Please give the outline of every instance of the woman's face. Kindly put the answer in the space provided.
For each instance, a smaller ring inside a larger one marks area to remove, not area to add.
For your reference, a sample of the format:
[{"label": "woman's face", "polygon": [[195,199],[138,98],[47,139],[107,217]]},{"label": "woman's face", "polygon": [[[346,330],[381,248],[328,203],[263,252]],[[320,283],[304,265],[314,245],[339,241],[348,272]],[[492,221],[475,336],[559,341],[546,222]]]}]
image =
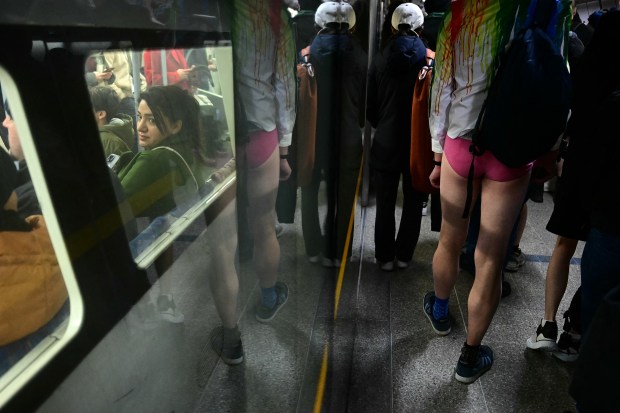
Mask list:
[{"label": "woman's face", "polygon": [[180,121],[178,121],[174,124],[171,124],[170,120],[165,117],[162,120],[169,132],[170,133],[165,133],[158,128],[153,114],[146,101],[141,100],[138,107],[138,122],[137,127],[139,143],[140,146],[148,150],[154,148],[171,135],[177,133],[180,129]]}]

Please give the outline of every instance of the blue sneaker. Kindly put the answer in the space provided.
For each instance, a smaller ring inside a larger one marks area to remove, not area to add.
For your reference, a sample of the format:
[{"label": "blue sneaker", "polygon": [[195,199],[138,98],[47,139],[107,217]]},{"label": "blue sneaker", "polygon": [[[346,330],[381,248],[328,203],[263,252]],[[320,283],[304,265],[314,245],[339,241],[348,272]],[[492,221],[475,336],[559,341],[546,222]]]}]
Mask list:
[{"label": "blue sneaker", "polygon": [[485,345],[481,345],[476,360],[471,362],[472,354],[468,354],[470,350],[464,345],[462,349],[460,357],[455,370],[455,379],[462,383],[468,384],[472,383],[476,380],[483,374],[490,369],[493,363],[494,357],[492,349]]},{"label": "blue sneaker", "polygon": [[434,318],[433,313],[433,307],[435,300],[435,294],[433,290],[425,294],[423,302],[423,308],[424,312],[431,323],[431,325],[436,334],[443,336],[448,335],[451,331],[451,321],[449,315],[445,318],[438,320]]},{"label": "blue sneaker", "polygon": [[278,281],[275,285],[276,295],[277,295],[276,302],[273,308],[269,308],[261,303],[259,303],[256,309],[256,319],[260,322],[266,323],[271,321],[288,300],[288,286],[283,282]]}]

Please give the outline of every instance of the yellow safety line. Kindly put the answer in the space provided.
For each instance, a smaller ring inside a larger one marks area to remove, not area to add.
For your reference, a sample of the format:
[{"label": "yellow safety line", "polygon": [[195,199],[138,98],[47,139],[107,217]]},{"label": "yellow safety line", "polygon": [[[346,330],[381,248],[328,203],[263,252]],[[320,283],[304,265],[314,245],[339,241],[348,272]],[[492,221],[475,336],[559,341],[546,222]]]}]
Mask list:
[{"label": "yellow safety line", "polygon": [[[354,221],[355,209],[360,188],[363,166],[363,156],[362,156],[356,187],[354,199],[350,216],[347,234],[346,238],[335,292],[334,315],[334,320],[336,320],[339,307],[339,303],[347,260],[348,251],[352,233]],[[328,368],[328,360],[329,348],[328,343],[325,343],[322,359],[321,369],[317,386],[317,390],[313,409],[313,413],[320,413],[322,407]]]}]

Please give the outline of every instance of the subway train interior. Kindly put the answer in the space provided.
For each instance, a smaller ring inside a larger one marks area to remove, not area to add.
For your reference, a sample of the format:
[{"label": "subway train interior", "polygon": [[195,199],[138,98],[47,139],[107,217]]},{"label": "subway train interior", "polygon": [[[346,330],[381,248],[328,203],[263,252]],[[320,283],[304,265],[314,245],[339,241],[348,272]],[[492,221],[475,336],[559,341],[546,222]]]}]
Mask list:
[{"label": "subway train interior", "polygon": [[[0,84],[2,96],[2,148],[15,164],[19,185],[6,199],[27,199],[31,232],[0,231],[0,411],[53,413],[190,412],[578,412],[578,405],[569,390],[577,363],[526,348],[545,311],[545,278],[557,237],[545,228],[554,207],[555,178],[527,202],[527,219],[520,241],[521,263],[504,274],[504,294],[483,340],[495,350],[494,367],[468,386],[454,379],[454,369],[467,334],[468,298],[475,276],[463,267],[450,296],[451,334],[436,335],[422,306],[426,292],[433,290],[433,256],[438,245],[441,222],[439,193],[427,196],[416,212],[422,223],[412,259],[385,264],[375,259],[376,184],[369,162],[374,129],[368,121],[356,126],[361,150],[346,186],[352,202],[337,208],[346,226],[338,256],[326,257],[307,235],[301,183],[306,118],[298,104],[290,151],[279,153],[292,167],[290,178],[278,181],[276,207],[266,212],[261,168],[250,168],[248,130],[243,74],[257,73],[256,83],[268,81],[255,63],[261,49],[239,54],[250,43],[259,45],[268,24],[277,20],[295,53],[267,57],[293,57],[279,65],[298,86],[296,64],[315,34],[315,12],[321,0],[2,0],[0,7]],[[379,49],[390,0],[347,0],[355,14],[354,37],[365,57],[366,71]],[[580,241],[569,264],[566,292],[558,307],[558,325],[580,283],[580,266],[584,243]],[[328,200],[335,176],[326,174],[317,181],[316,211],[322,223],[332,211]],[[276,265],[276,310],[264,314],[265,278],[260,276],[267,265]],[[615,0],[576,1],[575,10],[584,22],[596,11],[619,6]],[[223,322],[232,318],[240,338],[234,354],[224,353]],[[444,9],[424,13],[440,22],[450,13],[450,2],[426,0],[426,6],[443,2]],[[192,141],[175,149],[153,144],[182,134]],[[257,111],[271,117],[273,101],[257,93]],[[165,168],[153,167],[140,179],[138,166],[157,156]],[[399,190],[395,208],[397,229],[404,198]],[[201,122],[192,135],[188,108]],[[342,120],[337,113],[313,126]],[[271,217],[271,230],[264,236],[264,216]],[[301,91],[285,91],[299,102]],[[162,196],[161,187],[170,184],[174,189]],[[182,96],[167,93],[173,83]],[[0,184],[10,180],[3,169]]]}]

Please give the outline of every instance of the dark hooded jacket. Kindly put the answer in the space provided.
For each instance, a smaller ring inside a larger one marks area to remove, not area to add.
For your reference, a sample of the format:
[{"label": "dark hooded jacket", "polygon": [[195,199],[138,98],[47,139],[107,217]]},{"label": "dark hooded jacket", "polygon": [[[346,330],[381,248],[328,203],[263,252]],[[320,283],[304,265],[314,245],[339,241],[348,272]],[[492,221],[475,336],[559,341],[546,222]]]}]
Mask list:
[{"label": "dark hooded jacket", "polygon": [[[317,98],[316,160],[318,167],[324,167],[326,162],[333,166],[338,162],[353,163],[344,167],[358,167],[362,144],[361,128],[364,123],[364,106],[367,66],[367,55],[353,37],[347,32],[340,32],[336,30],[325,29],[316,36],[311,45],[310,60],[314,67],[317,81]],[[340,157],[340,153],[346,156]]]},{"label": "dark hooded jacket", "polygon": [[130,152],[135,140],[132,118],[128,116],[119,114],[108,123],[99,129],[101,141],[104,148],[104,152],[106,157],[112,154],[120,155],[126,152]]},{"label": "dark hooded jacket", "polygon": [[408,165],[409,159],[411,132],[411,117],[413,90],[420,70],[426,61],[426,48],[420,38],[414,35],[396,35],[375,58],[371,67],[368,81],[367,118],[372,126],[376,129],[371,150],[371,164],[373,168],[380,170],[400,170],[404,164]]}]

